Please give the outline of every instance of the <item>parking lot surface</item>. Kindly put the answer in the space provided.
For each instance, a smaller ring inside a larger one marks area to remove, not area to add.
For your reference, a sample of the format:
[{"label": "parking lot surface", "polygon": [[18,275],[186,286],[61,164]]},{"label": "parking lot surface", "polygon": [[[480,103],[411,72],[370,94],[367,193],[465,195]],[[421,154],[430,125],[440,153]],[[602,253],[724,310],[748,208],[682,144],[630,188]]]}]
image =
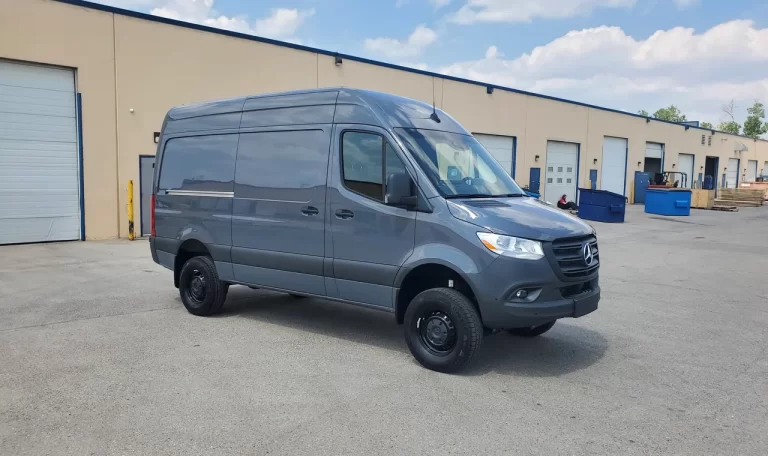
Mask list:
[{"label": "parking lot surface", "polygon": [[392,315],[315,299],[299,300],[275,293],[233,286],[223,313],[208,319],[187,314],[173,285],[172,273],[152,263],[146,241],[85,242],[0,247],[0,454],[314,454],[715,454],[768,455],[768,207],[729,213],[694,211],[690,217],[654,217],[632,206],[623,225],[595,224],[600,242],[602,299],[598,311],[578,320],[562,320],[546,335],[529,341],[501,333],[484,339],[480,354],[468,371],[456,376],[427,371],[412,359]]}]

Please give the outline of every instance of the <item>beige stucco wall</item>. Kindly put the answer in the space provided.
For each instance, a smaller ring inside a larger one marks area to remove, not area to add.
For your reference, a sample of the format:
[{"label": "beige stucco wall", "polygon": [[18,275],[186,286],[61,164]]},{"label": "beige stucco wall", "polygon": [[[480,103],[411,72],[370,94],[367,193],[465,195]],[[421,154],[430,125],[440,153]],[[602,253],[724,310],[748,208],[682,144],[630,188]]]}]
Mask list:
[{"label": "beige stucco wall", "polygon": [[91,239],[116,237],[118,227],[117,168],[115,106],[114,52],[112,28],[113,14],[42,0],[0,0],[0,58],[76,68],[77,89],[82,93],[83,113],[83,158],[86,235]]},{"label": "beige stucco wall", "polygon": [[589,169],[598,169],[599,184],[604,136],[628,137],[627,196],[636,170],[642,169],[646,140],[665,144],[665,170],[678,163],[678,153],[695,154],[695,175],[707,156],[720,156],[720,176],[733,152],[734,141],[742,141],[750,150],[741,154],[743,172],[747,160],[758,160],[758,173],[768,159],[768,143],[716,133],[710,146],[701,144],[701,135],[707,132],[597,109],[499,89],[488,95],[485,87],[348,60],[337,66],[331,56],[292,49],[43,0],[0,0],[0,58],[77,68],[78,90],[83,94],[86,233],[89,240],[128,235],[125,188],[129,178],[135,180],[136,228],[140,227],[139,194],[139,155],[156,153],[151,134],[159,130],[165,113],[174,105],[234,96],[339,85],[384,91],[425,101],[444,109],[472,132],[517,137],[516,180],[527,185],[530,167],[546,168],[546,149],[548,139],[580,144],[579,186],[588,186]]}]

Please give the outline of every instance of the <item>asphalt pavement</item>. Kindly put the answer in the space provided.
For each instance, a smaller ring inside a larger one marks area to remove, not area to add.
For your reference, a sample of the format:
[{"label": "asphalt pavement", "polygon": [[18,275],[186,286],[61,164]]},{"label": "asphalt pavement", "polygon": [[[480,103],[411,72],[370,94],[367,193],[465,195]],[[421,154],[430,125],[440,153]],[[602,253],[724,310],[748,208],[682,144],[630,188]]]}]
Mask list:
[{"label": "asphalt pavement", "polygon": [[170,272],[152,263],[146,241],[77,242],[0,247],[0,455],[328,454],[481,454],[614,455],[623,454],[768,455],[768,207],[726,213],[694,210],[690,217],[659,217],[643,214],[641,206],[632,206],[624,224],[595,224],[600,245],[602,299],[598,311],[580,319],[562,320],[546,335],[531,341],[503,334],[487,337],[472,367],[460,375],[439,374],[420,367],[407,351],[401,328],[390,314],[314,299],[298,299],[276,293],[233,286],[222,314],[209,318],[192,317],[182,306]]}]

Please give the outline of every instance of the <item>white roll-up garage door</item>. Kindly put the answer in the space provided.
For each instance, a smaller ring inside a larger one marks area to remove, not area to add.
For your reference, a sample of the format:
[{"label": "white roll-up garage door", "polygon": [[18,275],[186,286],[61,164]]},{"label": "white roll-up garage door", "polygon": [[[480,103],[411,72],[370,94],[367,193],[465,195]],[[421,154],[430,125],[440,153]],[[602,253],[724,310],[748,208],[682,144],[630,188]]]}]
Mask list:
[{"label": "white roll-up garage door", "polygon": [[514,177],[514,166],[515,156],[514,137],[493,135],[481,134],[472,134],[494,158],[503,166],[507,173]]},{"label": "white roll-up garage door", "polygon": [[732,158],[728,160],[726,175],[727,188],[737,188],[738,179],[739,173],[739,160]]},{"label": "white roll-up garage door", "polygon": [[756,180],[757,174],[757,170],[758,162],[755,160],[749,160],[747,164],[746,181],[747,182],[755,182]]},{"label": "white roll-up garage door", "polygon": [[681,181],[679,183],[679,187],[691,188],[694,181],[693,172],[694,174],[694,155],[690,154],[679,154],[678,162],[678,167],[680,172],[685,173],[685,179],[680,178],[679,175],[673,175],[673,179]]},{"label": "white roll-up garage door", "polygon": [[606,136],[604,139],[602,160],[601,173],[601,189],[616,193],[620,195],[625,195],[627,153],[627,139]]},{"label": "white roll-up garage door", "polygon": [[75,86],[74,74],[72,70],[0,61],[0,244],[69,240],[80,239],[80,197]]},{"label": "white roll-up garage door", "polygon": [[576,201],[577,197],[578,144],[555,141],[548,141],[547,146],[547,150],[545,180],[545,188],[544,199],[554,205],[564,193],[568,201]]}]

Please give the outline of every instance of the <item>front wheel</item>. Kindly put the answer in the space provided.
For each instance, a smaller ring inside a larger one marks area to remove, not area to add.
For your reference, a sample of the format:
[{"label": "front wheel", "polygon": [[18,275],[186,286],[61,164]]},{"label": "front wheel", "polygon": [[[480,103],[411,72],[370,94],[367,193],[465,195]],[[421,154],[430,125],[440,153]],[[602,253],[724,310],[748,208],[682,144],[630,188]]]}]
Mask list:
[{"label": "front wheel", "polygon": [[552,321],[538,326],[518,328],[509,329],[508,332],[516,336],[525,337],[535,337],[543,334],[548,331],[553,327],[557,320]]},{"label": "front wheel", "polygon": [[188,260],[182,268],[179,280],[179,290],[182,302],[189,312],[198,316],[208,316],[220,310],[226,299],[228,285],[220,280],[211,257],[199,256]]},{"label": "front wheel", "polygon": [[467,365],[478,351],[482,341],[483,327],[479,314],[471,301],[457,290],[446,288],[437,288],[424,291],[415,297],[407,308],[405,316],[405,340],[412,354],[419,363],[428,369],[447,373],[459,371]]}]

